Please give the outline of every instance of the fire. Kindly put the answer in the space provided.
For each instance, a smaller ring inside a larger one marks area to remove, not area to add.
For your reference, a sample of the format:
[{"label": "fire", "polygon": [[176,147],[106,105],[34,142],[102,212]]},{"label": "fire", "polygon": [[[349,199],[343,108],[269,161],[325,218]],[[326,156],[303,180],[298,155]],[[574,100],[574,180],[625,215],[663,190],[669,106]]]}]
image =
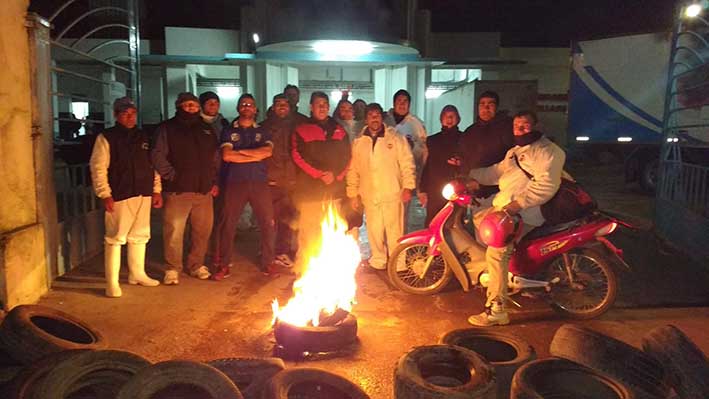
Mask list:
[{"label": "fire", "polygon": [[334,206],[330,203],[324,218],[321,223],[321,241],[310,248],[312,252],[308,257],[309,261],[302,276],[293,285],[294,296],[288,301],[287,305],[281,308],[276,298],[272,303],[273,317],[272,324],[277,320],[296,326],[318,326],[321,314],[331,315],[339,308],[350,311],[355,300],[356,287],[355,276],[356,269],[361,260],[358,244],[355,239],[347,234],[347,222],[339,216]]}]

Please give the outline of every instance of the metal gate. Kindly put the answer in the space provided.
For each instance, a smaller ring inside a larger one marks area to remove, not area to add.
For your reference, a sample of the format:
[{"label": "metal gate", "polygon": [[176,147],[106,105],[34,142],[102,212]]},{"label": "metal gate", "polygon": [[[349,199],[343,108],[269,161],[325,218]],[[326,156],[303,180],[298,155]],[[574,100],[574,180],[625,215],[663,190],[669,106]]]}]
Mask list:
[{"label": "metal gate", "polygon": [[[709,261],[709,21],[709,9],[689,9],[690,3],[685,3],[679,10],[673,38],[668,71],[668,82],[663,125],[663,143],[661,154],[656,207],[656,225],[658,234],[696,259],[702,261]],[[700,10],[698,16],[690,11]]]}]

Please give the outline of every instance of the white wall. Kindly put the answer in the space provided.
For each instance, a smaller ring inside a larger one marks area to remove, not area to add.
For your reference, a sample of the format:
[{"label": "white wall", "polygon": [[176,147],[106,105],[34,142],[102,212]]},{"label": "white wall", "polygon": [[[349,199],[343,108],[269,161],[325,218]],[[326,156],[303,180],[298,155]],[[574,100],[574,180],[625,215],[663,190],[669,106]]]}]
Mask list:
[{"label": "white wall", "polygon": [[207,56],[222,56],[226,53],[236,53],[240,52],[240,32],[235,30],[213,29],[184,28],[178,27],[165,27],[165,46],[167,55],[184,55]]}]

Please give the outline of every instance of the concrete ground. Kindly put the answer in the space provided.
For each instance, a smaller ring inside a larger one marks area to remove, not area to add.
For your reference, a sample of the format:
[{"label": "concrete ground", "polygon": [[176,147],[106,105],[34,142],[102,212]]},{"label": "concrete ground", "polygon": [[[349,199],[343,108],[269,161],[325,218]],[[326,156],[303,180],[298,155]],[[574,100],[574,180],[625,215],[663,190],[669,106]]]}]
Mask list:
[{"label": "concrete ground", "polygon": [[[263,276],[255,269],[257,233],[247,231],[237,238],[235,274],[223,282],[201,281],[183,275],[179,286],[140,287],[127,285],[122,275],[123,298],[110,299],[103,296],[102,259],[97,259],[59,279],[40,303],[68,312],[84,320],[103,333],[113,348],[136,352],[155,362],[170,359],[207,360],[230,357],[259,357],[273,355],[274,340],[271,328],[271,301],[276,297],[282,302],[290,298],[292,277],[284,276],[274,279]],[[611,239],[626,250],[627,260],[634,268],[633,272],[622,275],[621,292],[616,307],[598,319],[575,323],[599,330],[636,346],[640,345],[642,334],[655,327],[671,323],[683,330],[705,353],[709,353],[709,266],[696,264],[682,255],[659,248],[650,231],[652,199],[635,192],[625,192],[614,170],[606,171],[603,179],[596,168],[586,174],[602,206],[623,212],[646,228],[639,233],[617,232]],[[464,293],[455,282],[443,294],[422,297],[404,294],[390,286],[384,274],[363,272],[357,274],[358,292],[354,312],[358,318],[359,342],[338,355],[286,363],[290,367],[320,367],[345,376],[361,386],[373,399],[393,398],[393,374],[397,360],[412,347],[436,343],[441,335],[453,329],[469,327],[466,320],[469,315],[481,311],[483,304],[482,290]],[[540,357],[548,357],[548,347],[555,330],[568,320],[559,319],[543,302],[521,298],[522,309],[512,309],[512,324],[498,329],[520,335],[531,343]],[[160,236],[156,229],[149,251],[150,262],[149,273],[160,278]]]}]

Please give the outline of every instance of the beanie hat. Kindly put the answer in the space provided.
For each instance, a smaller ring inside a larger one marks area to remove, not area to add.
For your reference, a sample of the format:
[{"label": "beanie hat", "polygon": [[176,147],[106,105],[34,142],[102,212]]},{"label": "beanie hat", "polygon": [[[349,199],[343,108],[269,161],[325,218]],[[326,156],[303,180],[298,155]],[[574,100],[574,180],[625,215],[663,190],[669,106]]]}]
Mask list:
[{"label": "beanie hat", "polygon": [[130,97],[125,96],[119,98],[114,101],[113,105],[113,109],[114,113],[118,114],[124,112],[128,109],[132,108],[137,109],[136,105]]},{"label": "beanie hat", "polygon": [[208,100],[213,99],[218,100],[216,101],[220,102],[220,98],[219,97],[215,92],[211,91],[207,91],[201,94],[200,93],[199,99],[200,105],[203,106]]},{"label": "beanie hat", "polygon": [[183,92],[178,95],[178,96],[175,102],[175,107],[179,108],[181,104],[187,101],[192,101],[199,102],[199,98],[197,97],[193,94],[189,92]]}]

